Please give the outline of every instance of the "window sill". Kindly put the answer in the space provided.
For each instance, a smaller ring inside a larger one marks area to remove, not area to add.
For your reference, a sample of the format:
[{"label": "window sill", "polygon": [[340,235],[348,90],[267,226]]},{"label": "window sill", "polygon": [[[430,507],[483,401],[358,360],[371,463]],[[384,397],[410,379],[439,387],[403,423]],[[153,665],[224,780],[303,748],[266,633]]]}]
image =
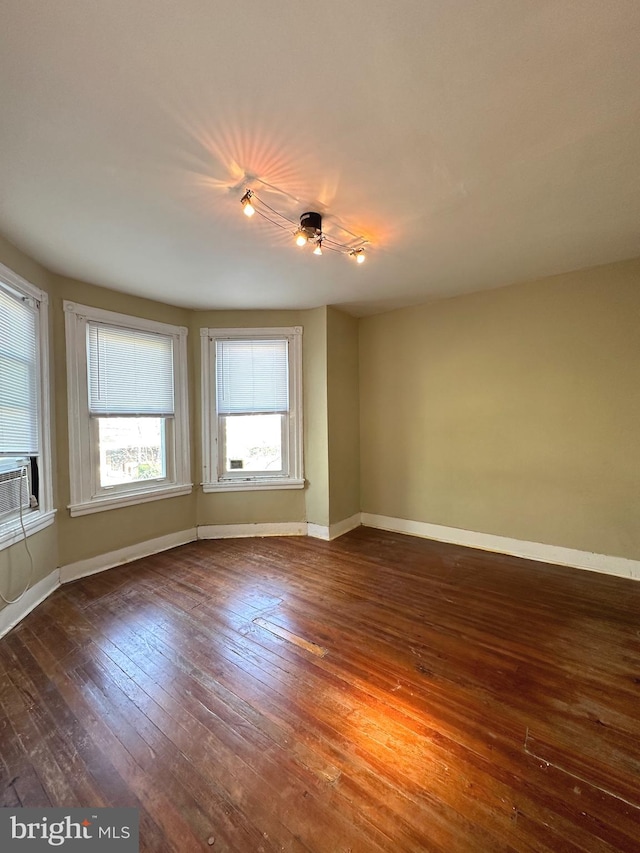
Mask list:
[{"label": "window sill", "polygon": [[[52,510],[47,512],[30,512],[27,516],[23,516],[24,526],[28,537],[52,525],[55,519],[56,510]],[[13,519],[9,522],[0,523],[0,549],[4,549],[22,541],[24,539],[24,535],[18,519]]]},{"label": "window sill", "polygon": [[137,492],[121,493],[112,496],[95,498],[90,501],[69,505],[68,508],[71,516],[76,517],[98,512],[130,506],[157,500],[190,494],[192,490],[192,483],[144,492]]},{"label": "window sill", "polygon": [[265,479],[247,480],[230,480],[202,483],[203,492],[207,493],[222,492],[251,491],[293,489],[302,489],[305,485],[305,479],[275,479],[271,480],[264,478]]}]

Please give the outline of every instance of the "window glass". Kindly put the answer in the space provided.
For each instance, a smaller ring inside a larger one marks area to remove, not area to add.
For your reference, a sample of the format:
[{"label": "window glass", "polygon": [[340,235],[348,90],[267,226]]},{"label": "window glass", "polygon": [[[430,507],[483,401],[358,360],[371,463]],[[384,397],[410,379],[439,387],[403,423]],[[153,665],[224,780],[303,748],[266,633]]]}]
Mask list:
[{"label": "window glass", "polygon": [[254,472],[263,471],[276,474],[282,471],[283,448],[282,444],[284,415],[254,415],[223,417],[225,473],[241,470]]},{"label": "window glass", "polygon": [[98,425],[100,458],[100,486],[104,488],[128,483],[165,478],[167,465],[165,451],[165,418],[97,418]]}]

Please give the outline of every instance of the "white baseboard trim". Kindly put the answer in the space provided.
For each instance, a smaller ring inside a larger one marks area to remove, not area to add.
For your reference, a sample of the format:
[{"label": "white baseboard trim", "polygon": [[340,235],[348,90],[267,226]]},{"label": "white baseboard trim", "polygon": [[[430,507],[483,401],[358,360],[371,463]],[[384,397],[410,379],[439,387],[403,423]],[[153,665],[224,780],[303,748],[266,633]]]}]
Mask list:
[{"label": "white baseboard trim", "polygon": [[335,539],[360,526],[361,526],[361,513],[359,512],[350,517],[342,520],[331,525],[329,529],[330,533],[330,539]]},{"label": "white baseboard trim", "polygon": [[59,569],[55,570],[28,589],[22,598],[16,603],[6,605],[0,612],[0,638],[6,634],[52,593],[60,585],[59,576]]},{"label": "white baseboard trim", "polygon": [[332,540],[361,525],[359,512],[353,516],[329,526],[324,526],[311,523],[301,522],[257,523],[244,523],[221,525],[203,525],[198,527],[198,539],[240,538],[276,536],[308,536],[325,540]]},{"label": "white baseboard trim", "polygon": [[333,540],[358,527],[361,525],[361,514],[357,513],[352,516],[335,523],[329,526],[324,526],[311,523],[307,523],[307,535],[311,537],[329,541]]},{"label": "white baseboard trim", "polygon": [[197,537],[195,528],[169,534],[79,561],[67,565],[60,568],[60,583],[63,584],[87,576],[145,557],[194,541]]},{"label": "white baseboard trim", "polygon": [[330,530],[329,526],[318,525],[318,524],[308,522],[306,526],[306,535],[310,537],[328,541],[331,539]]},{"label": "white baseboard trim", "polygon": [[495,535],[367,513],[361,513],[362,525],[371,527],[499,553],[503,553],[531,560],[597,572],[640,581],[640,561],[545,544],[514,539]]},{"label": "white baseboard trim", "polygon": [[307,522],[281,522],[279,523],[246,523],[219,525],[202,525],[197,528],[197,539],[240,538],[277,536],[304,536],[307,532]]}]

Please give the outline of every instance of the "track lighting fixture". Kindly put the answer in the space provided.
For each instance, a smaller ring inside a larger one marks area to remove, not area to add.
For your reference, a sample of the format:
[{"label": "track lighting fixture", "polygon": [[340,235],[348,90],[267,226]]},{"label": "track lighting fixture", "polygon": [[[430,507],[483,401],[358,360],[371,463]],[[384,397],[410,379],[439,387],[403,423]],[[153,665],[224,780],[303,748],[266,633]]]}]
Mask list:
[{"label": "track lighting fixture", "polygon": [[354,234],[343,226],[337,225],[340,230],[353,237],[352,241],[342,242],[333,239],[322,231],[322,215],[315,211],[308,211],[302,214],[298,224],[275,210],[259,198],[252,189],[248,188],[240,200],[245,214],[250,217],[257,213],[272,224],[289,231],[294,226],[293,235],[297,245],[303,247],[308,244],[313,244],[313,254],[321,256],[324,249],[355,257],[358,263],[365,261],[364,246],[367,242],[363,237]]}]

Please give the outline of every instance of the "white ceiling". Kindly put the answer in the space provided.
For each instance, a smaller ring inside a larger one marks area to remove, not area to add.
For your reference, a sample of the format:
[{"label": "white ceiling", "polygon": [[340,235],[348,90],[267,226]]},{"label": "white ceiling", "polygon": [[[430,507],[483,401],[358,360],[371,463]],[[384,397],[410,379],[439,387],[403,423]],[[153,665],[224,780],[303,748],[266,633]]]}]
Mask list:
[{"label": "white ceiling", "polygon": [[[183,306],[203,308],[303,308],[332,303],[360,315],[640,255],[640,1],[631,0],[326,0],[322,3],[190,0],[0,0],[0,232],[50,269],[97,284]],[[295,220],[308,208],[324,213],[325,231],[342,240],[339,224],[371,241],[367,264],[328,252],[320,259],[295,246],[289,232],[242,214],[239,198],[249,185],[274,208]]]}]

